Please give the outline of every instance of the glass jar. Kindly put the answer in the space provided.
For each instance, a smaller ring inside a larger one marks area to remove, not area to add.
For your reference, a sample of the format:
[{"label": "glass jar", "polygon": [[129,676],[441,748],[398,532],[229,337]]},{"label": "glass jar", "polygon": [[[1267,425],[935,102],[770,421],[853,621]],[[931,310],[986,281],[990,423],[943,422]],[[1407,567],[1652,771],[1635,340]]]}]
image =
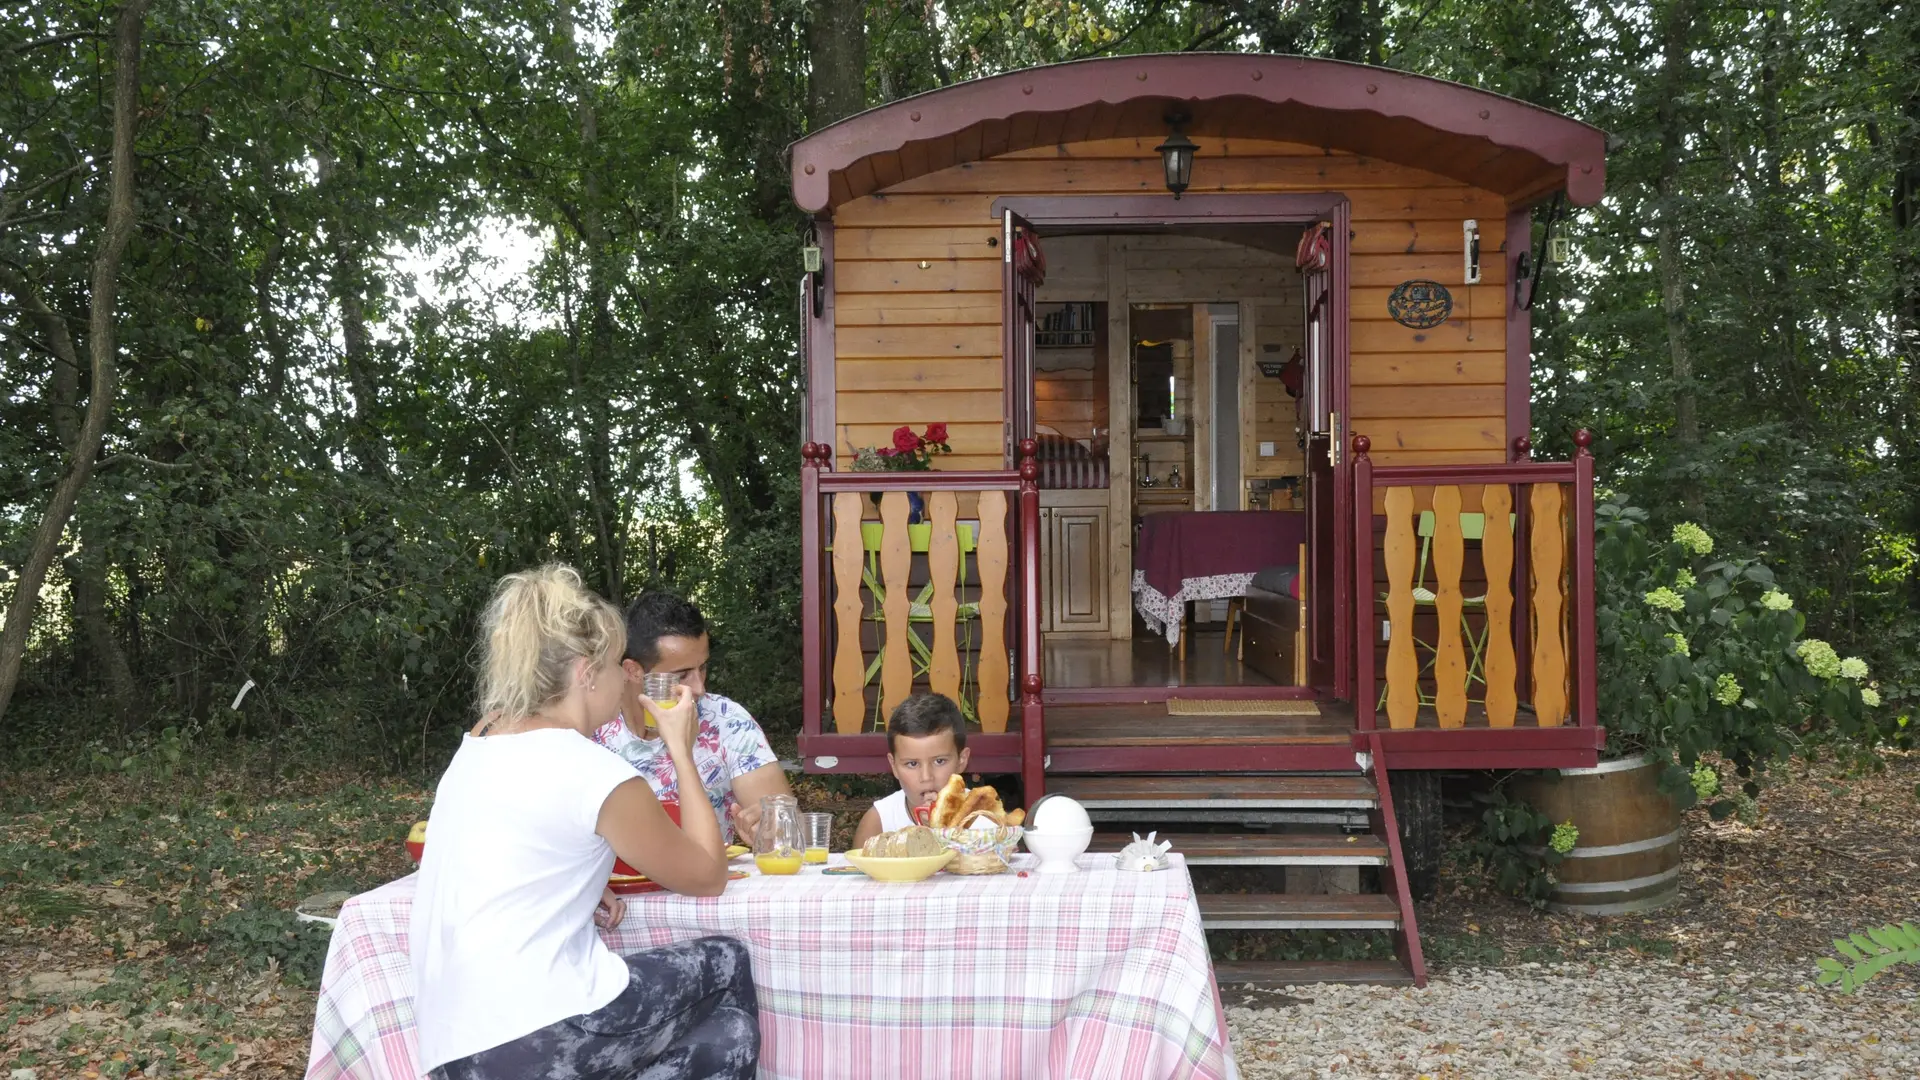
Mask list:
[{"label": "glass jar", "polygon": [[763,874],[797,874],[802,863],[805,842],[796,799],[791,795],[777,794],[764,797],[760,803],[760,816],[754,840],[755,864]]}]

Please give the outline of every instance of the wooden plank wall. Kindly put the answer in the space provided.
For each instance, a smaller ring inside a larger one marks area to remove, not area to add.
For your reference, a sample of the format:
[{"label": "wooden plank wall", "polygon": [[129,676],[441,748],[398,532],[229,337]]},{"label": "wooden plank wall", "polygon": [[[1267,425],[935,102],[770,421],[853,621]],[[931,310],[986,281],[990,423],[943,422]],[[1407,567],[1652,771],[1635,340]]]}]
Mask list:
[{"label": "wooden plank wall", "polygon": [[[1040,350],[1038,360],[1041,371],[1036,381],[1036,422],[1074,438],[1091,438],[1094,426],[1109,426],[1107,358],[1091,347],[1087,349]],[[1043,246],[1048,260],[1048,278],[1037,290],[1037,303],[1106,302],[1107,246],[1103,237],[1076,236],[1046,239]],[[1088,366],[1084,372],[1078,368],[1083,358]]]},{"label": "wooden plank wall", "polygon": [[[1251,379],[1253,430],[1246,439],[1253,444],[1246,456],[1248,477],[1303,476],[1305,455],[1297,442],[1297,427],[1307,419],[1297,411],[1298,401],[1288,394],[1281,379],[1264,377],[1256,369]],[[1304,313],[1301,281],[1297,272],[1291,275],[1287,291],[1278,303],[1263,303],[1257,306],[1255,324],[1255,357],[1258,362],[1285,362],[1300,350],[1304,361]],[[1273,442],[1275,454],[1261,458],[1257,446],[1263,442]]]},{"label": "wooden plank wall", "polygon": [[[1165,191],[1155,139],[1112,139],[1038,148],[923,175],[843,205],[835,213],[838,446],[882,444],[897,424],[947,420],[955,452],[947,468],[994,468],[1002,463],[999,226],[990,213],[995,197],[1016,194],[1139,194]],[[1256,140],[1210,140],[1198,153],[1192,193],[1344,191],[1353,205],[1351,431],[1372,437],[1376,464],[1494,462],[1504,458],[1505,302],[1504,203],[1500,196],[1419,170],[1299,144]],[[1424,332],[1401,327],[1387,316],[1386,299],[1393,286],[1412,277],[1436,280],[1453,291],[1455,307],[1449,322]],[[1482,285],[1462,286],[1462,218],[1478,218],[1482,237]],[[1051,274],[1071,264],[1051,257],[1059,241],[1049,245]],[[1177,288],[1183,268],[1169,267]]]}]

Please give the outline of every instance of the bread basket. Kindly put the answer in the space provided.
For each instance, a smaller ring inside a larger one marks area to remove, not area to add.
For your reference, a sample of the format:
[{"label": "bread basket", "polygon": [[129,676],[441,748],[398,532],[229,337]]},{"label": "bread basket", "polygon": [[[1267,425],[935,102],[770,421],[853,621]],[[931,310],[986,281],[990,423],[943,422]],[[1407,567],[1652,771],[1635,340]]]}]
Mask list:
[{"label": "bread basket", "polygon": [[946,873],[964,875],[989,875],[1003,873],[1009,869],[1009,861],[1024,832],[1020,826],[996,826],[987,828],[946,828],[933,830],[942,842],[957,854],[945,867]]}]

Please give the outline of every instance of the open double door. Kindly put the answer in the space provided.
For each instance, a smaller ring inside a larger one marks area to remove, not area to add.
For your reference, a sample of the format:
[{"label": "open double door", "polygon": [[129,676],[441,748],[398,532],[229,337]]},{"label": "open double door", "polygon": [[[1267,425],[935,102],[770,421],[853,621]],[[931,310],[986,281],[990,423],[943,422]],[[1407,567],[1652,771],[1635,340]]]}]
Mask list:
[{"label": "open double door", "polygon": [[[1305,338],[1302,412],[1306,422],[1306,500],[1309,536],[1306,575],[1309,602],[1308,679],[1310,686],[1343,697],[1350,693],[1350,658],[1342,643],[1353,641],[1351,542],[1341,524],[1350,520],[1350,474],[1345,434],[1349,371],[1345,304],[1338,301],[1348,284],[1345,203],[1330,220],[1307,223],[1296,259],[1303,279]],[[1006,209],[1001,225],[1004,309],[1006,462],[1009,469],[1016,464],[1018,442],[1034,434],[1037,287],[1045,280],[1045,261],[1031,222]],[[1112,474],[1127,477],[1131,470],[1124,466]]]}]

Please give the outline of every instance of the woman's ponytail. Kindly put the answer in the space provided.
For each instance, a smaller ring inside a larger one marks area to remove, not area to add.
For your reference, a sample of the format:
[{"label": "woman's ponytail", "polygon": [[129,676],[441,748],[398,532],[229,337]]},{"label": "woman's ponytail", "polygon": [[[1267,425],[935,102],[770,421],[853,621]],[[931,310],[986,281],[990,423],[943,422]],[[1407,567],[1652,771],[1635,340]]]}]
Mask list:
[{"label": "woman's ponytail", "polygon": [[564,695],[569,688],[575,662],[584,659],[597,668],[624,650],[625,626],[616,608],[586,588],[576,569],[560,564],[548,564],[537,569],[508,575],[497,584],[482,619],[478,706],[481,716],[512,722],[527,717]]}]

